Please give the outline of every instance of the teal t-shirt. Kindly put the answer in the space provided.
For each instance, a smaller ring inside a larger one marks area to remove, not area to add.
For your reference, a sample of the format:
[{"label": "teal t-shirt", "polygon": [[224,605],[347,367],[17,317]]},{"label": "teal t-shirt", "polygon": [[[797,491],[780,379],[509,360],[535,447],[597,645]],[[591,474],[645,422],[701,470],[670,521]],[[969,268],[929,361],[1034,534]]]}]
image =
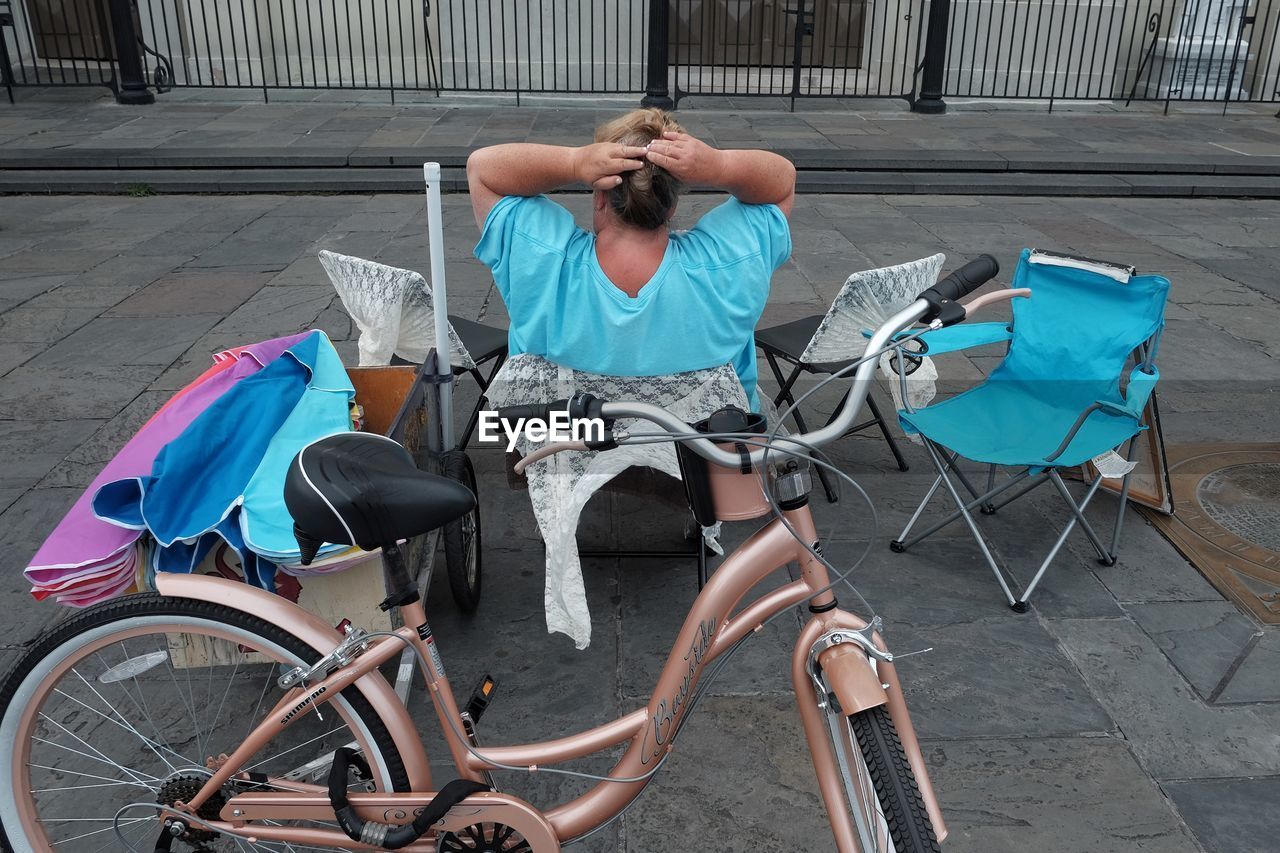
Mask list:
[{"label": "teal t-shirt", "polygon": [[526,197],[507,196],[490,210],[474,255],[489,267],[510,315],[509,347],[511,354],[534,353],[566,367],[608,375],[631,376],[660,375],[732,365],[757,411],[754,330],[767,301],[772,273],[789,258],[792,246],[787,219],[776,205],[749,205],[732,198],[705,214],[690,231],[672,231],[665,255],[655,274],[633,299],[613,284],[604,273],[595,254],[595,234],[577,226],[570,212],[544,196]]}]

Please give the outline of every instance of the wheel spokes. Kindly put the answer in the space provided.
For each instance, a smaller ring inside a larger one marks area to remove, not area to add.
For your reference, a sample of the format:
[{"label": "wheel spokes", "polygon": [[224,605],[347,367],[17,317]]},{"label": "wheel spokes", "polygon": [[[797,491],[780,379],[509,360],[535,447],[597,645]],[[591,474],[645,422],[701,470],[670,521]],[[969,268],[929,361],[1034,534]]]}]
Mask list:
[{"label": "wheel spokes", "polygon": [[[88,642],[63,654],[35,684],[18,738],[28,745],[18,772],[25,782],[13,795],[26,800],[43,837],[61,853],[97,853],[118,847],[117,828],[138,840],[138,849],[150,849],[159,831],[158,814],[115,816],[129,803],[172,802],[200,790],[211,771],[204,766],[203,756],[232,752],[274,706],[273,691],[278,666],[306,662],[254,634],[223,636],[220,624],[208,634],[161,626],[151,633],[121,628],[129,641],[113,636],[109,642]],[[321,759],[339,743],[365,749],[365,738],[350,726],[351,708],[340,695],[321,714],[309,713],[293,721],[243,768],[272,775]],[[193,824],[194,838],[177,840],[174,853],[199,850],[293,852],[336,849],[295,842],[203,835],[206,831]],[[287,821],[279,826],[336,828],[333,823]],[[214,799],[205,820],[218,820],[219,800]],[[233,796],[236,782],[216,797]],[[274,789],[269,784],[253,783],[259,789]]]}]

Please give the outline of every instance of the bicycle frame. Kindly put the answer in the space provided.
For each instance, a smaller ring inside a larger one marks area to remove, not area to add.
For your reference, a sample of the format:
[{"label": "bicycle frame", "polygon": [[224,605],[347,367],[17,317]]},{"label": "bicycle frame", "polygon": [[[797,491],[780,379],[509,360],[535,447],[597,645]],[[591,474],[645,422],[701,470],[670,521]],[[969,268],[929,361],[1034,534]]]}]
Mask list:
[{"label": "bicycle frame", "polygon": [[[837,608],[826,568],[775,518],[755,533],[722,564],[693,603],[646,706],[612,722],[575,735],[535,744],[477,748],[478,756],[467,749],[463,718],[445,675],[443,664],[420,600],[400,609],[406,624],[391,637],[372,639],[366,652],[325,679],[289,690],[185,807],[192,812],[237,774],[278,732],[354,683],[362,690],[388,728],[403,760],[413,794],[351,794],[351,803],[365,819],[404,823],[430,801],[434,789],[424,747],[405,706],[374,669],[401,654],[406,642],[418,648],[429,692],[459,776],[479,781],[498,764],[544,766],[578,759],[630,742],[609,776],[624,779],[646,776],[671,748],[705,667],[778,612],[808,601],[813,614],[798,638],[792,657],[792,680],[819,784],[840,852],[859,850],[824,716],[827,699],[815,690],[816,660],[845,714],[885,704],[895,724],[939,841],[947,834],[893,665],[885,660],[872,661],[856,643],[818,646],[824,637],[866,629],[867,621]],[[457,830],[478,822],[494,821],[516,827],[536,850],[552,850],[607,823],[627,807],[651,781],[652,776],[634,781],[603,781],[578,798],[542,813],[516,798],[498,793],[474,795],[449,812],[436,830]],[[325,787],[273,779],[277,791],[236,795],[222,810],[218,831],[239,837],[371,850],[336,830],[246,825],[254,820],[333,820]],[[230,581],[198,576],[161,574],[156,581],[162,595],[227,603],[296,633],[324,655],[343,639],[337,632],[289,601]],[[800,565],[800,578],[764,594],[734,613],[753,587],[792,560]],[[801,540],[817,544],[817,533],[808,506],[782,513]],[[436,849],[427,838],[405,849],[419,851]]]}]

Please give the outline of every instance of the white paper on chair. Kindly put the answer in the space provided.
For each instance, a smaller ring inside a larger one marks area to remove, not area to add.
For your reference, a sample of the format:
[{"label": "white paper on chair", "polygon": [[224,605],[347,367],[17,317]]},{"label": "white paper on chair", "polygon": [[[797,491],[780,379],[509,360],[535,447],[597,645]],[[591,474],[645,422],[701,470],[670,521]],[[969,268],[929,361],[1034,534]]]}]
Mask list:
[{"label": "white paper on chair", "polygon": [[1092,458],[1091,463],[1104,479],[1120,479],[1124,477],[1136,468],[1138,463],[1127,461],[1113,450],[1109,450]]}]

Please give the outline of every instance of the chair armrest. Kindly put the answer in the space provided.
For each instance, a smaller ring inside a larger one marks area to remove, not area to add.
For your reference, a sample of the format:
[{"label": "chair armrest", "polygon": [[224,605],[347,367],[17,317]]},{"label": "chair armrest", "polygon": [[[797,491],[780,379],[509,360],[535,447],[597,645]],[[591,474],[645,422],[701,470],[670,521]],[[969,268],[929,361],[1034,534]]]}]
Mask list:
[{"label": "chair armrest", "polygon": [[1007,341],[1012,338],[1011,324],[1002,322],[989,322],[987,323],[963,323],[926,332],[919,339],[927,345],[926,354],[932,356]]},{"label": "chair armrest", "polygon": [[1151,396],[1160,377],[1159,371],[1154,364],[1140,364],[1131,371],[1125,394],[1126,402],[1126,408],[1130,414],[1140,418]]},{"label": "chair armrest", "polygon": [[1098,409],[1112,415],[1122,417],[1126,417],[1136,420],[1140,419],[1140,414],[1134,412],[1129,407],[1106,401],[1099,400],[1094,404]]},{"label": "chair armrest", "polygon": [[1077,417],[1073,425],[1055,451],[1046,457],[1045,461],[1051,463],[1067,450],[1078,433],[1091,415],[1097,411],[1103,411],[1110,415],[1128,418],[1132,420],[1138,425],[1141,421],[1141,417],[1125,407],[1106,401],[1096,401],[1084,409]]}]

